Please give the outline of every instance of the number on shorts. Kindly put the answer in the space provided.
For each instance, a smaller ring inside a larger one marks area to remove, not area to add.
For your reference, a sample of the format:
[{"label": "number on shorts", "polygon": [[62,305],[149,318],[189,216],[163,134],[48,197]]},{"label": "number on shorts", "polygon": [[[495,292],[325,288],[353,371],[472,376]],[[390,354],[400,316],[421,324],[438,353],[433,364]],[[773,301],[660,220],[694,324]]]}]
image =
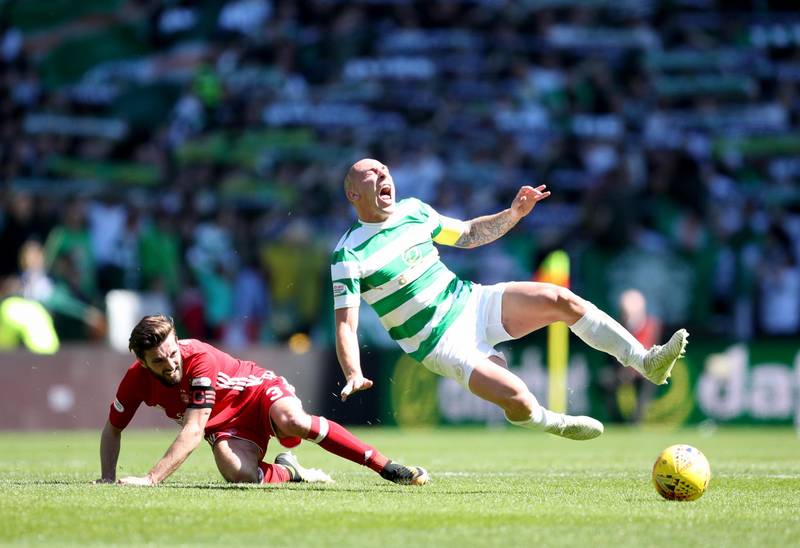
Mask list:
[{"label": "number on shorts", "polygon": [[292,394],[296,392],[296,390],[294,386],[289,383],[285,377],[281,376],[280,378],[283,383],[288,389]]},{"label": "number on shorts", "polygon": [[270,401],[273,402],[280,398],[284,396],[283,392],[280,388],[276,386],[272,386],[265,391]]}]

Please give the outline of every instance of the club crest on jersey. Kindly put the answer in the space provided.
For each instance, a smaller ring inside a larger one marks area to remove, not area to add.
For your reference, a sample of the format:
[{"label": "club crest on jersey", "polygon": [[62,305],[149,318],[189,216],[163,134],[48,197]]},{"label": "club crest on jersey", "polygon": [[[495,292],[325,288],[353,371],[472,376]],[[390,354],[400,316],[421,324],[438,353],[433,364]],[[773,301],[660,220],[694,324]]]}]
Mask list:
[{"label": "club crest on jersey", "polygon": [[421,252],[418,247],[413,247],[408,249],[403,253],[402,258],[404,262],[410,266],[416,264],[420,260],[422,256]]}]

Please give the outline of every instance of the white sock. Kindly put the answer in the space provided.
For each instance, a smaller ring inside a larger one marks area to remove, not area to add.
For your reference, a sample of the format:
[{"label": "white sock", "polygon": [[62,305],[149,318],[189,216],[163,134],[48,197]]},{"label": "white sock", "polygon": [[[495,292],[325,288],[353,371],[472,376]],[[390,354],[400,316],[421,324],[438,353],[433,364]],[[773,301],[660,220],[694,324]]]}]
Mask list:
[{"label": "white sock", "polygon": [[613,356],[626,367],[631,367],[640,371],[646,350],[640,342],[621,325],[607,314],[588,301],[585,315],[571,326],[570,330],[588,345],[595,349],[600,350]]},{"label": "white sock", "polygon": [[516,426],[539,431],[543,430],[548,426],[557,422],[559,414],[549,410],[540,405],[534,395],[530,394],[532,400],[533,408],[531,417],[527,419],[520,421],[511,420],[507,415],[505,417],[508,422]]}]

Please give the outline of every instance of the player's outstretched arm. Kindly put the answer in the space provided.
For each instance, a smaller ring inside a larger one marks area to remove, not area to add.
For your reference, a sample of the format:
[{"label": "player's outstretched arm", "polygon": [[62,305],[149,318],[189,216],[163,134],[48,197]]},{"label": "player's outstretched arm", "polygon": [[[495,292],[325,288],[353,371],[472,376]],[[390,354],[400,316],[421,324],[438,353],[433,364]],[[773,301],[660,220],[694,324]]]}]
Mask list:
[{"label": "player's outstretched arm", "polygon": [[347,381],[341,392],[341,398],[343,402],[354,392],[369,389],[374,385],[372,380],[364,378],[361,369],[359,347],[357,332],[359,308],[355,307],[335,309],[335,321],[336,349],[338,360]]},{"label": "player's outstretched arm", "polygon": [[511,207],[496,214],[479,217],[466,222],[466,229],[454,245],[463,248],[472,248],[492,242],[503,236],[524,217],[530,213],[538,202],[550,196],[550,192],[546,190],[546,185],[541,185],[537,187],[525,186],[521,187],[512,203]]},{"label": "player's outstretched arm", "polygon": [[202,408],[198,409],[190,408],[186,410],[184,426],[165,454],[155,465],[145,477],[125,477],[120,479],[119,483],[129,485],[156,485],[164,480],[176,470],[186,459],[193,450],[199,445],[203,438],[205,426],[211,413],[211,408]]},{"label": "player's outstretched arm", "polygon": [[101,477],[94,482],[97,483],[114,483],[116,480],[116,469],[121,443],[121,429],[117,428],[107,421],[101,435],[100,445]]}]

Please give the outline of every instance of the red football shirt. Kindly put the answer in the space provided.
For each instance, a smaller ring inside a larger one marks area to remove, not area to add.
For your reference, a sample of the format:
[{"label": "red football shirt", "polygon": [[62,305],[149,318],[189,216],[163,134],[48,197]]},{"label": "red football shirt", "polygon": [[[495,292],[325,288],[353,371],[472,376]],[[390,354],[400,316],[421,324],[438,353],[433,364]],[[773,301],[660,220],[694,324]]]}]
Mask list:
[{"label": "red football shirt", "polygon": [[137,362],[131,365],[119,385],[115,400],[110,407],[109,420],[113,426],[122,429],[127,426],[142,402],[149,406],[158,406],[164,409],[166,415],[180,423],[187,407],[213,409],[206,427],[210,430],[218,428],[241,413],[260,393],[259,386],[278,377],[275,374],[260,367],[253,362],[236,359],[211,345],[198,340],[188,339],[177,341],[183,362],[183,378],[177,386],[165,386],[152,373]]}]

